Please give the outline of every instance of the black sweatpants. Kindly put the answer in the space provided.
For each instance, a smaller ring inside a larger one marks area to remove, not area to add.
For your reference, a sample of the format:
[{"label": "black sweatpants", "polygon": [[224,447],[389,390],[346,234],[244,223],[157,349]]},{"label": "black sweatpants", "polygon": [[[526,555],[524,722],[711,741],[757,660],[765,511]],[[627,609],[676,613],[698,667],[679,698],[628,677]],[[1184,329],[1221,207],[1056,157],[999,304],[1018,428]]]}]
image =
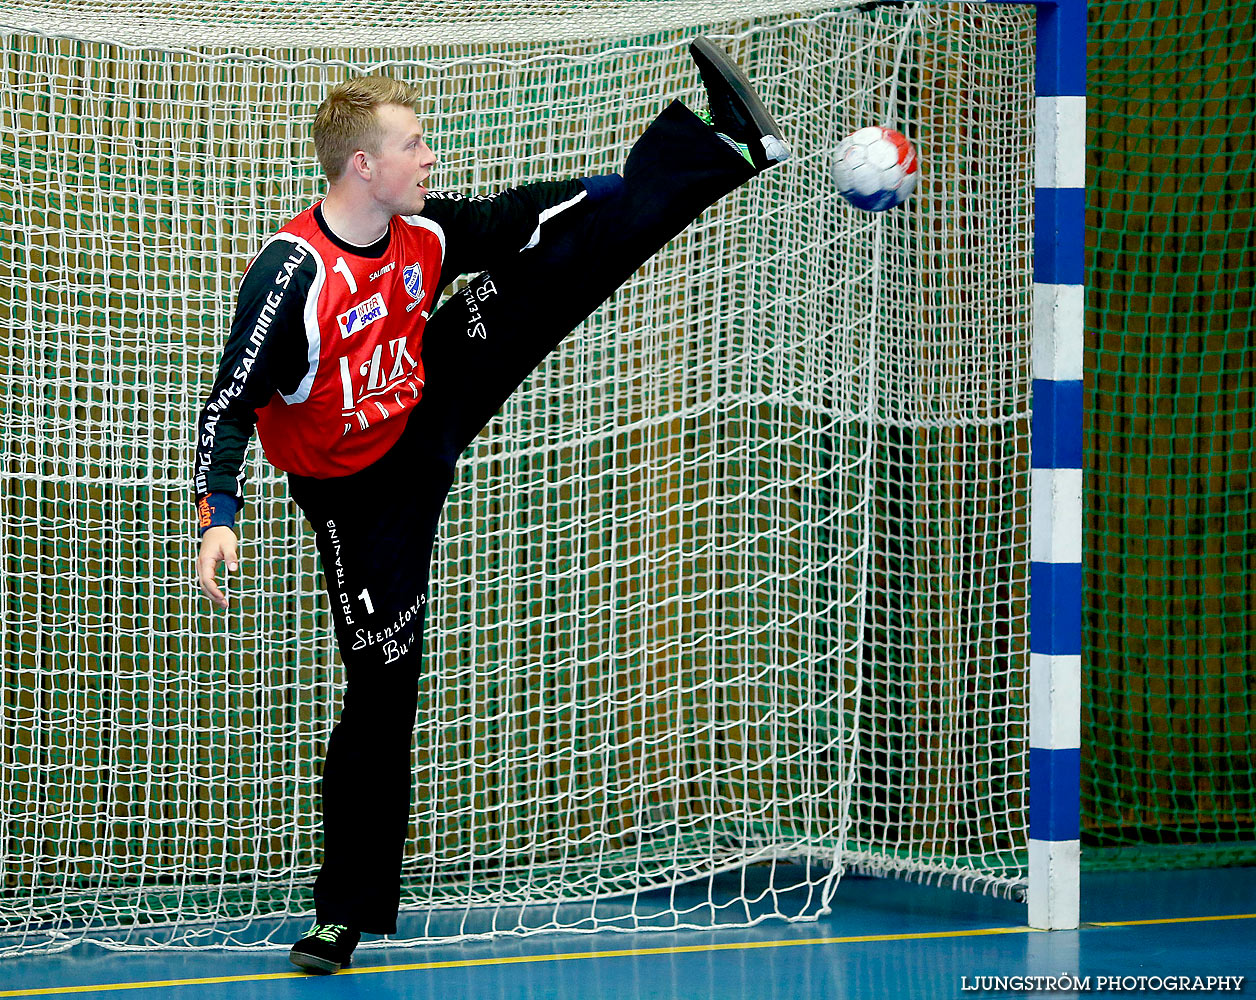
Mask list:
[{"label": "black sweatpants", "polygon": [[423,339],[424,393],[399,441],[382,459],[354,475],[324,480],[290,476],[291,492],[315,531],[346,679],[342,712],[329,740],[322,776],[323,864],[313,889],[319,922],[347,924],[367,933],[395,933],[401,868],[411,806],[411,756],[432,547],[458,457],[539,362],[647,260],[718,199],[750,178],[755,169],[680,103],[673,103],[653,122],[629,152],[618,192],[590,204],[580,204],[543,224],[540,244],[481,275],[436,310]]}]

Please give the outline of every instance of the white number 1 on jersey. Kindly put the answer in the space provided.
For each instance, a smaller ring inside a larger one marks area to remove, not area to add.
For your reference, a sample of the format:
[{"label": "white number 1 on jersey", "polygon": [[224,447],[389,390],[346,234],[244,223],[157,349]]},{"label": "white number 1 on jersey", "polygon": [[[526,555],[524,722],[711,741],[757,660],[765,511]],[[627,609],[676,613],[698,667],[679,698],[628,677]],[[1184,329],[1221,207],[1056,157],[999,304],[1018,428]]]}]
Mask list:
[{"label": "white number 1 on jersey", "polygon": [[340,256],[332,270],[341,274],[345,279],[351,293],[357,294],[357,284],[343,256]]}]

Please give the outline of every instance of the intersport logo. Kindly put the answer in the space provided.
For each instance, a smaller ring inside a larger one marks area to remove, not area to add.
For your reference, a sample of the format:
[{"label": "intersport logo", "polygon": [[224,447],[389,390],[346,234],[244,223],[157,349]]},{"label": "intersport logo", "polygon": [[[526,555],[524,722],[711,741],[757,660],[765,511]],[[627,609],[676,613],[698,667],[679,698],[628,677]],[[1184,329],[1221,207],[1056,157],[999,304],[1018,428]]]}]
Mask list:
[{"label": "intersport logo", "polygon": [[337,317],[342,339],[346,339],[355,333],[387,315],[387,309],[382,294],[377,292],[364,301],[353,306],[348,310]]}]

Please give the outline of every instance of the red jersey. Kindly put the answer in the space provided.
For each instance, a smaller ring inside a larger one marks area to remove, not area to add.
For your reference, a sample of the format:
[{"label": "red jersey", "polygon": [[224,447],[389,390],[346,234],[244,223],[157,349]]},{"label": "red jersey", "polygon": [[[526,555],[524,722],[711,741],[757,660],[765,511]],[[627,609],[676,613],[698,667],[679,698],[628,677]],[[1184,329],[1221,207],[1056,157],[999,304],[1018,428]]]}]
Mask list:
[{"label": "red jersey", "polygon": [[480,270],[536,244],[545,220],[586,198],[587,190],[580,180],[534,183],[482,198],[430,192],[419,216],[393,217],[384,236],[369,247],[354,247],[333,234],[321,215],[321,203],[301,213],[264,244],[242,279],[236,310],[213,387],[198,419],[194,483],[203,529],[220,507],[233,516],[243,496],[246,449],[255,424],[268,459],[281,470],[317,479],[349,475],[380,459],[398,439],[425,386],[421,348],[425,325],[444,288],[460,274]]},{"label": "red jersey", "polygon": [[268,459],[280,470],[318,478],[352,474],[382,457],[401,435],[406,421],[402,418],[421,398],[424,381],[421,354],[423,331],[432,309],[444,258],[444,234],[441,226],[420,216],[394,217],[390,222],[387,251],[383,257],[359,256],[332,242],[316,222],[313,208],[298,215],[271,238],[305,248],[315,260],[316,274],[306,299],[303,319],[308,347],[308,370],[293,393],[276,392],[268,404],[257,411],[257,432]]}]

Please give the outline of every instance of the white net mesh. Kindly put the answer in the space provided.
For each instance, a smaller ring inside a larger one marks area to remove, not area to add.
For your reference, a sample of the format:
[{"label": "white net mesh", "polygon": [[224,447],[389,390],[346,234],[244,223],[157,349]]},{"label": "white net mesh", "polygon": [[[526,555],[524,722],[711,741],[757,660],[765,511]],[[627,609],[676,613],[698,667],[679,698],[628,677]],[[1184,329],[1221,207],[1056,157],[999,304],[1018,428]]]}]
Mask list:
[{"label": "white net mesh", "polygon": [[638,40],[643,36],[741,20],[835,8],[843,4],[812,0],[756,0],[748,7],[744,0],[527,0],[424,0],[420,10],[412,0],[375,0],[347,3],[342,0],[302,0],[299,8],[272,0],[224,0],[209,6],[201,0],[34,0],[0,6],[0,22],[26,31],[131,47],[194,48],[199,51],[247,53],[251,59],[277,58],[272,50],[305,47],[382,49],[395,46],[454,47],[512,42],[551,43],[574,40]]},{"label": "white net mesh", "polygon": [[[416,738],[414,829],[405,868],[406,935],[705,925],[820,912],[843,866],[935,876],[1014,891],[1024,880],[1028,409],[1032,231],[1033,11],[957,5],[781,14],[774,3],[738,4],[738,21],[718,4],[651,3],[553,4],[426,4],[421,25],[403,4],[303,4],[301,25],[260,2],[204,4],[0,4],[5,50],[0,106],[0,418],[3,422],[0,745],[0,951],[13,953],[89,939],[115,946],[268,944],[273,914],[308,912],[316,852],[318,763],[337,708],[339,671],[312,542],[280,478],[256,455],[233,611],[211,615],[192,581],[191,434],[230,321],[238,276],[263,239],[322,193],[307,127],[327,88],[355,70],[385,70],[425,86],[440,188],[470,191],[617,169],[634,137],[671,96],[697,104],[701,88],[684,46],[703,30],[734,52],[799,154],[724,200],[642,270],[532,377],[465,457],[434,559],[429,645]],[[872,218],[839,203],[828,179],[826,154],[854,127],[892,120],[916,142],[925,168],[922,190],[907,208]],[[704,903],[607,906],[608,897],[707,879]],[[767,861],[761,889],[721,892],[715,873]]]}]

